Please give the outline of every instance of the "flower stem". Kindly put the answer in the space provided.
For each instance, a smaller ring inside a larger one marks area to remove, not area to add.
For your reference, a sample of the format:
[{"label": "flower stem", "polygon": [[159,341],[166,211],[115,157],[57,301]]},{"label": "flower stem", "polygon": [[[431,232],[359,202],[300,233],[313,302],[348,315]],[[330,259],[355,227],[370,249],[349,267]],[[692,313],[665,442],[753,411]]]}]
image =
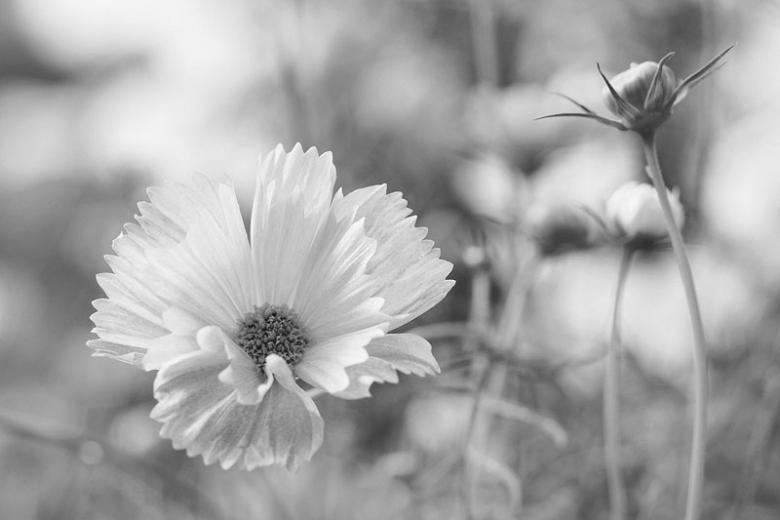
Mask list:
[{"label": "flower stem", "polygon": [[[492,367],[492,361],[481,356],[477,356],[471,363],[475,374],[479,374],[476,386],[473,391],[473,397],[463,449],[463,468],[461,490],[465,520],[473,520],[476,516],[472,486],[473,478],[470,452],[473,444],[479,418],[483,394],[490,378]],[[476,331],[479,337],[484,337],[489,326],[490,320],[490,277],[489,272],[483,269],[477,269],[472,276],[472,288],[469,318],[469,324],[472,330]],[[478,343],[470,346],[469,350],[476,351],[481,347]]]},{"label": "flower stem", "polygon": [[694,341],[692,356],[693,378],[692,396],[693,420],[692,436],[685,515],[685,520],[696,520],[700,519],[705,460],[706,438],[707,404],[708,399],[706,341],[692,272],[681,234],[674,219],[658,160],[654,134],[643,135],[643,146],[649,173],[658,195],[684,289],[693,331]]},{"label": "flower stem", "polygon": [[490,1],[480,0],[471,0],[469,9],[472,26],[472,35],[476,69],[478,82],[481,87],[495,87],[498,82],[498,64],[496,47],[495,20],[494,7]]},{"label": "flower stem", "polygon": [[621,472],[620,439],[619,391],[620,355],[620,315],[625,284],[629,269],[633,251],[630,247],[625,247],[620,263],[613,307],[611,338],[605,361],[604,390],[603,388],[604,453],[610,503],[610,520],[624,520],[626,511],[626,495]]}]

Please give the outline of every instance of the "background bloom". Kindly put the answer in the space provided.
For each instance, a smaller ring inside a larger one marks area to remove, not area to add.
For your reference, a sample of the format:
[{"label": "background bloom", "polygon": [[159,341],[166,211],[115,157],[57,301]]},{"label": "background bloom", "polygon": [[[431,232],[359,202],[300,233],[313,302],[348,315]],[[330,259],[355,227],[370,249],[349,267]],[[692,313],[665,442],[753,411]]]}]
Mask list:
[{"label": "background bloom", "polygon": [[330,153],[319,155],[314,147],[304,153],[298,144],[287,154],[280,145],[260,163],[248,237],[232,186],[197,177],[192,184],[148,189],[150,202],[140,202],[137,223],[127,224],[113,245],[116,255],[106,258],[113,272],[97,275],[107,298],[95,300],[94,331],[99,338],[88,343],[98,354],[158,372],[153,386],[157,405],[151,415],[163,423],[161,434],[191,455],[202,455],[207,465],[217,461],[226,469],[236,464],[246,469],[281,463],[292,469],[312,456],[322,443],[322,420],[310,394],[301,385],[347,398],[365,397],[372,382],[397,382],[396,370],[421,376],[439,371],[428,341],[413,335],[388,333],[432,307],[446,295],[454,282],[445,279],[453,266],[440,258],[399,193],[388,194],[384,185],[333,195],[336,174]]},{"label": "background bloom", "polygon": [[[668,235],[664,221],[661,206],[654,188],[650,185],[636,182],[629,182],[619,187],[608,200],[606,206],[606,217],[610,225],[623,236],[629,239],[639,238],[655,240],[663,238]],[[679,199],[679,194],[675,192],[669,192],[669,199],[677,226],[681,229],[684,222],[684,211]]]}]

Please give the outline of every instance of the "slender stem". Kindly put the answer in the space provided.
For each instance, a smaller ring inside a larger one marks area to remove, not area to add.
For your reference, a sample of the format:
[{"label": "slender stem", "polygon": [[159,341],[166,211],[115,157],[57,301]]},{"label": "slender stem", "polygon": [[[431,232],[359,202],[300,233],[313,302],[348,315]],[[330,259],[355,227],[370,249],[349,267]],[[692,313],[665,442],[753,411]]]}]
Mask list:
[{"label": "slender stem", "polygon": [[476,430],[478,418],[483,399],[483,396],[492,371],[492,362],[488,360],[487,365],[483,367],[476,386],[474,389],[472,405],[470,410],[465,439],[463,461],[464,461],[463,486],[462,492],[465,504],[465,519],[472,520],[476,518],[475,506],[473,496],[472,484],[473,480],[471,473],[472,469],[471,460],[471,448]]},{"label": "slender stem", "polygon": [[610,520],[624,520],[626,511],[626,494],[621,471],[620,442],[619,383],[620,367],[620,318],[624,289],[631,261],[633,249],[626,247],[621,258],[615,292],[612,320],[611,338],[605,361],[605,368],[603,398],[604,455],[608,481],[608,487],[610,502]]},{"label": "slender stem", "polygon": [[[521,328],[525,309],[537,269],[536,254],[532,253],[524,256],[519,251],[516,259],[517,268],[511,281],[502,312],[498,322],[497,333],[497,339],[498,347],[504,352],[519,349],[518,332]],[[524,244],[516,249],[526,246]],[[526,352],[518,352],[524,354]]]},{"label": "slender stem", "polygon": [[[477,356],[472,363],[475,374],[479,374],[477,383],[473,392],[473,399],[463,449],[462,497],[464,508],[464,515],[467,520],[475,519],[475,507],[471,486],[473,479],[471,474],[470,451],[475,436],[483,394],[486,388],[491,373],[492,361],[481,356]],[[469,318],[469,326],[481,335],[485,333],[490,323],[490,275],[485,269],[479,269],[472,275],[472,288]],[[470,350],[475,351],[479,345],[472,344]]]},{"label": "slender stem", "polygon": [[691,450],[685,516],[685,520],[696,520],[700,518],[704,474],[706,439],[707,403],[708,398],[706,341],[692,272],[680,231],[676,225],[659,165],[655,142],[655,137],[653,133],[643,136],[643,146],[649,173],[657,192],[672,245],[684,289],[693,331],[694,341],[692,356],[693,375],[692,396],[693,420]]},{"label": "slender stem", "polygon": [[479,334],[484,334],[488,329],[490,321],[490,275],[488,271],[480,269],[472,276],[472,291],[469,314],[469,321],[468,326],[471,331],[475,331]]},{"label": "slender stem", "polygon": [[470,14],[472,26],[472,37],[478,83],[484,87],[495,87],[498,82],[498,63],[496,46],[495,21],[494,7],[491,0],[470,0]]}]

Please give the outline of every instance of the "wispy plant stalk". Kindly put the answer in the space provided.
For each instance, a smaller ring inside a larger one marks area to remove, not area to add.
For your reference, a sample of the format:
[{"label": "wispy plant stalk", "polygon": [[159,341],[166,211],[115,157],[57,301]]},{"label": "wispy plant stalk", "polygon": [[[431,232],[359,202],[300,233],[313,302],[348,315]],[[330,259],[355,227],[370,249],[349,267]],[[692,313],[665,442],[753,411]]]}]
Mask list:
[{"label": "wispy plant stalk", "polygon": [[494,87],[498,84],[498,61],[496,43],[494,6],[492,0],[471,0],[469,9],[472,27],[472,34],[475,65],[478,81],[481,86]]},{"label": "wispy plant stalk", "polygon": [[[476,356],[472,362],[473,371],[480,376],[473,392],[473,400],[468,422],[463,449],[463,461],[464,467],[462,483],[462,493],[465,517],[470,520],[475,518],[475,510],[473,500],[471,466],[469,458],[474,435],[476,430],[483,393],[489,379],[493,362],[480,356]],[[485,336],[490,320],[490,276],[488,271],[484,269],[476,269],[472,277],[471,298],[469,318],[470,326],[481,337]],[[479,347],[479,343],[473,347]]]},{"label": "wispy plant stalk", "polygon": [[693,413],[693,422],[687,493],[684,520],[698,520],[701,516],[706,444],[706,433],[708,390],[706,342],[692,271],[681,234],[675,222],[658,160],[654,131],[642,136],[644,153],[647,161],[648,171],[658,195],[684,290],[694,336],[692,359],[693,376],[691,402]]},{"label": "wispy plant stalk", "polygon": [[610,520],[624,520],[626,512],[626,495],[622,475],[622,468],[620,450],[620,411],[619,407],[620,383],[620,354],[621,350],[620,327],[622,302],[624,290],[633,252],[630,247],[626,247],[622,255],[619,267],[612,314],[611,337],[605,360],[603,404],[604,454],[610,504]]}]

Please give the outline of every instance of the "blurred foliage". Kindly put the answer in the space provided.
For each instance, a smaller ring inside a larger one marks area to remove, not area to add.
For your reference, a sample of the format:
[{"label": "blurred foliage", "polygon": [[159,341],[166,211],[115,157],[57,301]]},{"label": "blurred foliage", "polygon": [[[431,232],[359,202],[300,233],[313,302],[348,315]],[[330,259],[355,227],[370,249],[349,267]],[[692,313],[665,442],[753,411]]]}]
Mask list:
[{"label": "blurred foliage", "polygon": [[[680,187],[687,214],[686,228],[711,345],[712,392],[704,518],[763,520],[780,516],[780,364],[777,357],[780,308],[780,164],[777,160],[780,73],[770,64],[780,50],[780,8],[768,0],[738,2],[654,1],[405,0],[187,1],[0,0],[0,409],[0,509],[4,518],[312,518],[450,518],[464,514],[464,495],[475,518],[607,519],[608,507],[601,435],[601,364],[619,252],[609,248],[539,258],[526,226],[531,214],[561,204],[600,212],[608,195],[623,181],[643,178],[641,155],[632,138],[583,121],[531,121],[566,105],[550,91],[569,93],[588,106],[601,106],[596,60],[610,73],[675,50],[672,67],[682,76],[733,41],[741,42],[725,67],[681,104],[659,138],[668,184]],[[232,177],[246,206],[257,152],[270,150],[277,141],[332,150],[344,189],[382,182],[404,193],[446,258],[454,262],[457,285],[446,301],[411,325],[428,327],[443,376],[376,387],[371,400],[348,402],[325,397],[320,402],[327,429],[324,449],[295,475],[273,468],[247,474],[203,466],[159,439],[151,418],[151,375],[88,356],[90,301],[100,295],[93,276],[106,269],[102,258],[150,184],[185,178],[195,171]],[[623,441],[630,519],[679,519],[688,446],[686,403],[690,330],[676,273],[667,250],[638,257],[629,276],[624,312]],[[509,331],[500,350],[474,333],[474,326]],[[482,250],[485,262],[474,264],[463,252]]]}]

